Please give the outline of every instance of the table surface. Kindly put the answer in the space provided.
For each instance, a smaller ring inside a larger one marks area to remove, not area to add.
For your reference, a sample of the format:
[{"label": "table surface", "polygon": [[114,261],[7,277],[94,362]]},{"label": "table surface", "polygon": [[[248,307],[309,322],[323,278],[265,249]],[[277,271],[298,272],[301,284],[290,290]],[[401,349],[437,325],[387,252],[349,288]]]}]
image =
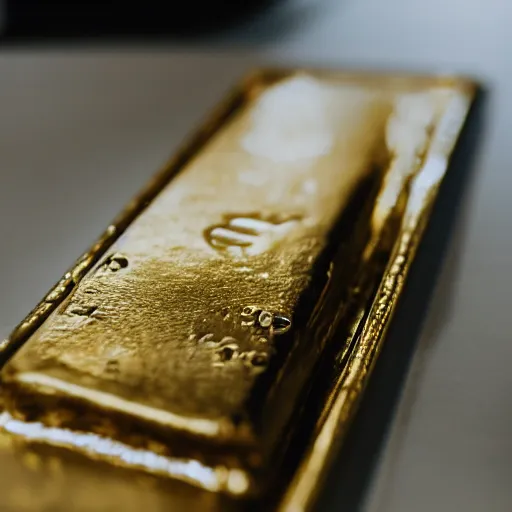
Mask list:
[{"label": "table surface", "polygon": [[474,511],[509,511],[512,506],[511,468],[512,464],[512,410],[507,406],[512,388],[510,318],[512,232],[508,225],[512,214],[510,159],[512,120],[512,4],[506,0],[432,0],[423,3],[406,0],[322,0],[315,2],[289,2],[232,31],[191,44],[177,43],[113,46],[79,46],[62,49],[10,48],[0,52],[0,327],[0,337],[8,333],[164,161],[226,91],[248,68],[273,64],[460,72],[479,77],[490,89],[485,133],[475,172],[464,201],[395,417],[364,508],[369,512]]}]

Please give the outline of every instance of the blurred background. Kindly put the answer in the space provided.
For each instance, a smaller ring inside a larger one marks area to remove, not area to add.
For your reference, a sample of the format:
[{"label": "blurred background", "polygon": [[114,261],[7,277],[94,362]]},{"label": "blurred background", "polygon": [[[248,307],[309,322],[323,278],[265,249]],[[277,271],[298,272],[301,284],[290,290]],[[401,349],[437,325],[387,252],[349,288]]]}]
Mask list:
[{"label": "blurred background", "polygon": [[371,512],[504,511],[512,510],[512,411],[510,406],[512,346],[510,336],[512,178],[510,170],[512,119],[512,3],[506,0],[276,0],[157,2],[57,2],[13,0],[0,2],[0,337],[5,337],[84,250],[226,92],[247,70],[266,65],[305,66],[460,73],[478,78],[489,92],[480,148],[474,159],[475,171],[468,181],[434,294],[393,414],[381,427],[382,439],[372,450],[374,462],[366,468],[356,498],[333,476],[321,510],[363,510]]}]

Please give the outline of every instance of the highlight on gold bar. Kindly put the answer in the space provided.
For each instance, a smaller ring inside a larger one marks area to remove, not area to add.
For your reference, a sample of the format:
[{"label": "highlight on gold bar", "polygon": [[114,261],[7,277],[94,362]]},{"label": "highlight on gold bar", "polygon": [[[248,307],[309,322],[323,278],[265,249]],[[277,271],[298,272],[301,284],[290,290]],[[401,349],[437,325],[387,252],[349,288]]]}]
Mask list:
[{"label": "highlight on gold bar", "polygon": [[[22,493],[45,486],[57,505],[73,511],[72,489],[91,479],[99,466],[103,476],[96,499],[101,507],[120,491],[123,477],[132,482],[130,506],[136,507],[149,498],[145,482],[152,481],[151,496],[161,505],[206,510],[236,510],[250,502],[284,510],[309,510],[368,379],[451,154],[475,94],[473,83],[460,79],[306,71],[268,71],[249,77],[71,270],[1,346],[5,362],[1,376],[0,452],[7,464],[23,466],[25,460],[38,461],[37,477],[11,479],[0,495],[0,506],[11,507]],[[335,377],[320,391],[312,384],[326,371]],[[51,459],[66,470],[57,477],[45,467]]]}]

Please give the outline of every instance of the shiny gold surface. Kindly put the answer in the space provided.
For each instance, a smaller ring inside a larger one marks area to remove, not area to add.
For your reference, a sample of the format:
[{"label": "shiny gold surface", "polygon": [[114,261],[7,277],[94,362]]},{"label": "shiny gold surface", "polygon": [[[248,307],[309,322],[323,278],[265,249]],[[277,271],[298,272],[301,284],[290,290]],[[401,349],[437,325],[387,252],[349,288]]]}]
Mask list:
[{"label": "shiny gold surface", "polygon": [[[98,467],[105,473],[95,508],[109,510],[108,499],[121,492],[123,478],[134,479],[132,506],[153,498],[157,507],[224,510],[241,505],[240,498],[253,500],[287,491],[281,510],[310,510],[330,460],[347,427],[376,358],[433,201],[473,96],[472,86],[463,81],[404,77],[383,77],[315,72],[284,73],[271,72],[250,78],[197,136],[111,227],[2,346],[5,357],[15,354],[3,368],[1,425],[6,465],[17,467],[27,458],[35,465],[40,479],[19,478],[0,499],[9,508],[35,485],[45,487],[56,510],[80,509],[67,489],[90,479]],[[284,470],[298,432],[308,428],[307,398],[326,402],[302,449],[298,471]],[[311,380],[326,366],[334,376],[319,397],[310,397]],[[52,461],[66,469],[60,480],[43,467]]]}]

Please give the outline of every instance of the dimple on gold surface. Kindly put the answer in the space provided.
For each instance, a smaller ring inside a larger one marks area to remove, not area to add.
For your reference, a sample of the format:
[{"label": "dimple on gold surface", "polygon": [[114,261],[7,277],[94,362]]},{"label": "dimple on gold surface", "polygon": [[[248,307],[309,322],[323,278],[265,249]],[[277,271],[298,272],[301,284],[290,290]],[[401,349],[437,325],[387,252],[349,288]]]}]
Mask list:
[{"label": "dimple on gold surface", "polygon": [[[38,479],[24,477],[1,498],[9,507],[34,485],[46,488],[55,509],[80,509],[71,496],[81,481],[89,482],[96,468],[105,474],[97,507],[121,493],[126,475],[149,484],[134,485],[132,505],[154,498],[155,508],[188,506],[198,510],[226,510],[241,503],[233,497],[255,500],[287,491],[281,505],[284,510],[304,510],[311,507],[336,442],[341,439],[382,342],[430,208],[473,96],[472,84],[456,80],[308,72],[271,72],[249,79],[201,133],[119,219],[2,346],[6,354],[14,353],[2,371],[2,437],[6,443],[2,455],[14,469],[29,453],[37,462]],[[308,438],[296,471],[284,470],[298,430],[312,421],[304,415],[312,380],[326,362],[326,354],[332,354],[331,368],[340,365],[338,377],[322,395],[325,405]],[[70,469],[58,478],[43,467],[50,460]],[[174,483],[163,491],[162,481]]]}]

